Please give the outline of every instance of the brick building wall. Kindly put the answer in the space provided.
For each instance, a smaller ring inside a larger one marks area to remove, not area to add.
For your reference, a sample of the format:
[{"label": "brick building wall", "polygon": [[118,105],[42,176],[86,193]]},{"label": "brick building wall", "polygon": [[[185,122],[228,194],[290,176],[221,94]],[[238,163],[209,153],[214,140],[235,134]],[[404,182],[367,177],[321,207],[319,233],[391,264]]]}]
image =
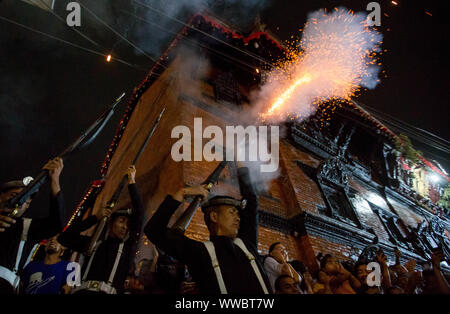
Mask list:
[{"label": "brick building wall", "polygon": [[309,235],[310,240],[316,257],[318,253],[326,254],[328,253],[334,255],[338,259],[344,261],[349,260],[351,253],[351,247],[346,245],[334,242],[329,241],[320,237],[312,235]]},{"label": "brick building wall", "polygon": [[[203,128],[209,125],[216,125],[225,129],[225,125],[238,125],[242,122],[239,113],[239,108],[214,101],[212,86],[194,75],[185,75],[179,72],[179,65],[184,61],[178,57],[140,98],[121,139],[110,165],[105,186],[96,201],[94,212],[100,208],[111,196],[146,135],[156,117],[162,108],[166,108],[166,112],[148,147],[137,164],[137,183],[143,194],[146,207],[146,216],[148,220],[166,195],[174,192],[185,184],[192,186],[201,183],[217,167],[218,162],[194,161],[175,162],[171,157],[171,147],[178,139],[169,138],[173,129],[177,125],[187,126],[194,138],[194,118],[202,117]],[[322,215],[318,209],[328,207],[318,183],[299,166],[298,161],[316,170],[323,160],[315,155],[302,150],[295,146],[288,140],[282,139],[280,143],[280,172],[277,178],[268,183],[268,189],[260,194],[259,199],[260,211],[277,217],[287,222],[306,213],[318,218]],[[316,257],[319,252],[323,254],[330,253],[343,261],[351,258],[352,250],[351,239],[341,241],[302,230],[281,230],[266,223],[259,226],[259,239],[258,248],[261,255],[266,255],[269,247],[273,242],[282,242],[288,250],[291,259],[300,260],[313,271],[319,270]],[[350,178],[349,186],[357,192],[351,200],[363,228],[372,228],[381,242],[389,243],[389,234],[376,214],[372,210],[368,202],[372,202],[384,210],[397,214],[411,227],[415,227],[423,219],[403,205],[393,200],[386,201],[380,193],[355,179]],[[240,198],[235,169],[225,168],[218,183],[210,192],[229,195]],[[204,222],[201,210],[197,210],[186,232],[186,236],[202,242],[210,237]],[[188,204],[180,207],[172,218],[169,226],[176,221]],[[165,93],[159,101],[154,101],[169,81],[169,92]],[[129,196],[124,193],[119,205],[129,203]],[[193,139],[190,145],[193,156]],[[208,140],[203,140],[204,145]]]},{"label": "brick building wall", "polygon": [[325,206],[324,202],[317,184],[303,172],[297,164],[297,160],[316,168],[320,162],[310,155],[295,148],[286,141],[282,140],[280,143],[280,156],[282,171],[285,180],[283,185],[287,191],[285,196],[288,198],[296,197],[294,199],[295,206],[288,208],[288,216],[292,217],[302,211],[310,211],[318,214],[317,205]]}]

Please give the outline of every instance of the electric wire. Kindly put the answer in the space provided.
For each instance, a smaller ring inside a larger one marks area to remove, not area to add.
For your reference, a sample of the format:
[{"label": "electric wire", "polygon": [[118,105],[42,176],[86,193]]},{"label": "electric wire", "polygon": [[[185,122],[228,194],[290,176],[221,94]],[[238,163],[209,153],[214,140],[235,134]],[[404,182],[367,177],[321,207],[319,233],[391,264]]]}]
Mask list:
[{"label": "electric wire", "polygon": [[[406,123],[396,122],[400,120],[385,117],[383,113],[376,112],[372,112],[369,109],[369,113],[393,129],[395,129],[416,140],[429,146],[444,152],[450,155],[450,145],[446,144],[445,140],[433,134],[434,137],[439,139],[437,140],[425,134],[425,135],[421,133],[410,127],[408,127]],[[427,134],[432,134],[432,133],[427,131]]]},{"label": "electric wire", "polygon": [[[450,150],[448,145],[441,145],[442,143],[437,142],[433,139],[418,132],[415,129],[421,130],[397,118],[392,117],[378,110],[371,111],[369,106],[363,105],[359,102],[357,104],[361,107],[368,107],[367,109],[368,113],[376,118],[381,122],[393,130],[402,133],[406,135],[412,139],[418,141],[417,145],[420,146],[420,150],[426,154],[427,156],[432,157],[437,160],[441,160],[443,162],[448,162],[449,159],[444,156],[445,155],[438,154],[434,151],[430,150],[430,148],[436,149],[441,151],[446,155],[450,154]],[[430,132],[424,130],[425,132],[444,142],[448,142],[446,140]],[[424,145],[419,145],[418,143],[422,143]]]},{"label": "electric wire", "polygon": [[228,46],[236,50],[240,51],[240,52],[268,65],[272,68],[276,68],[276,65],[260,57],[245,50],[243,50],[228,43],[210,34],[190,25],[182,21],[163,12],[148,5],[149,4],[142,3],[136,0],[132,1],[136,3],[155,12],[183,25],[200,33],[208,37]]},{"label": "electric wire", "polygon": [[120,10],[123,12],[133,17],[142,21],[159,29],[170,34],[177,35],[181,34],[183,36],[183,40],[193,45],[201,47],[210,51],[218,56],[221,56],[245,66],[245,68],[235,64],[245,71],[253,74],[255,71],[255,65],[247,63],[244,61],[236,58],[230,55],[202,44],[199,42],[188,38],[187,35],[182,34],[179,32],[172,31],[162,27],[158,24],[138,16],[131,12],[124,10]]},{"label": "electric wire", "polygon": [[362,104],[358,102],[361,106],[366,108],[368,110],[376,113],[383,116],[388,119],[390,119],[396,121],[400,124],[404,125],[405,127],[413,129],[423,133],[427,135],[425,136],[430,136],[435,138],[436,140],[440,141],[445,145],[449,147],[450,147],[450,142],[441,137],[438,136],[426,130],[419,128],[399,119],[392,116],[379,110],[365,104]]},{"label": "electric wire", "polygon": [[[134,48],[140,52],[145,56],[152,61],[158,64],[158,60],[155,59],[149,55],[142,49],[132,42],[125,37],[110,26],[102,19],[92,11],[85,5],[81,3],[81,1],[77,2],[87,11],[98,21],[106,27],[115,34],[125,41]],[[166,68],[163,64],[160,64],[161,67]]]},{"label": "electric wire", "polygon": [[[399,129],[403,131],[412,138],[421,142],[431,147],[433,147],[447,153],[450,153],[450,147],[449,142],[428,131],[415,127],[366,105],[362,105],[373,115],[392,127]],[[42,32],[19,23],[2,16],[0,16],[0,19],[48,37],[79,49],[98,55],[106,57],[107,55],[73,43],[49,34]],[[133,0],[134,2],[169,18],[177,22],[231,47],[245,54],[255,58],[253,54],[238,48],[215,37],[166,14],[148,5]],[[131,42],[115,30],[80,2],[80,5],[84,8],[99,21],[105,26],[118,36],[127,42],[136,49],[141,52],[152,61],[157,62],[140,48]],[[206,46],[191,40],[188,41],[211,51],[216,54],[226,57],[235,62],[240,63],[248,67],[253,69],[254,66],[244,62],[229,55]],[[173,34],[177,33],[165,29],[155,23],[149,21],[126,11],[122,10],[126,13],[147,23]],[[140,70],[145,70],[116,57],[113,58],[119,62]],[[81,36],[97,45],[97,43],[91,40],[82,33],[75,30]],[[440,143],[428,137],[431,136],[443,142]],[[258,60],[273,65],[266,61],[257,57]],[[52,11],[51,11],[58,19],[63,20]],[[419,132],[425,133],[429,136],[425,136]],[[434,147],[428,142],[433,142]],[[162,67],[166,68],[163,64]],[[184,39],[187,40],[186,36]]]},{"label": "electric wire", "polygon": [[[78,30],[74,27],[67,27],[72,30],[90,42],[99,47],[104,51],[108,50],[103,46],[99,44],[91,38],[82,32]],[[37,0],[48,9],[52,15],[53,15],[66,26],[68,26],[66,20],[65,20],[55,13],[51,7],[45,2],[42,0]]]},{"label": "electric wire", "polygon": [[65,20],[55,13],[51,7],[45,2],[43,0],[39,0],[40,3],[42,3],[42,5],[46,6],[52,15],[53,15],[59,20],[66,26],[93,44],[97,46],[99,46],[99,44],[89,37],[76,29],[76,28],[68,26]]},{"label": "electric wire", "polygon": [[[0,16],[0,19],[7,22],[28,30],[34,32],[52,39],[66,44],[73,47],[92,53],[100,56],[107,57],[107,55],[101,52],[96,51],[92,49],[85,47],[79,45],[71,42],[52,35],[38,30],[12,20],[3,16]],[[136,69],[140,70],[147,71],[147,70],[132,64],[119,58],[112,57],[112,59],[116,60],[121,63]]]}]

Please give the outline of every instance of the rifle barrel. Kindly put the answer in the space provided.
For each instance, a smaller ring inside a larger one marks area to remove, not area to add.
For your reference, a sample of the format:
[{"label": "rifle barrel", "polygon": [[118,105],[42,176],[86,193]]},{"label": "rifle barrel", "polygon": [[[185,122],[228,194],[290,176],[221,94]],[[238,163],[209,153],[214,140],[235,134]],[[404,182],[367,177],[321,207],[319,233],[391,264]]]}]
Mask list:
[{"label": "rifle barrel", "polygon": [[[150,139],[154,133],[165,111],[164,107],[155,121],[152,128],[146,137],[146,138],[137,153],[133,161],[134,166],[135,165],[145,149]],[[90,244],[87,253],[88,255],[92,255],[96,247],[96,245],[101,235],[106,224],[108,219],[107,217],[103,217],[103,218],[98,225],[93,236],[92,236]],[[113,210],[115,206],[119,200],[121,193],[125,186],[127,182],[127,175],[124,175],[121,180],[114,193],[108,202],[106,206]]]},{"label": "rifle barrel", "polygon": [[[71,144],[58,156],[64,159],[70,156],[73,152],[78,151],[90,144],[96,138],[113,114],[116,107],[124,97],[125,93],[122,93],[114,102],[110,108],[105,111],[86,131]],[[14,217],[17,213],[19,207],[23,205],[30,196],[38,191],[41,186],[47,181],[49,172],[45,169],[43,169],[30,184],[25,187],[20,193],[10,200],[8,201],[7,206],[13,210],[9,213],[10,217]],[[91,134],[94,129],[98,130],[93,134]],[[86,141],[85,140],[90,134],[90,138]]]},{"label": "rifle barrel", "polygon": [[[181,234],[184,234],[190,223],[195,213],[201,202],[201,196],[196,196],[190,204],[189,206],[175,223],[172,228],[172,229]],[[227,164],[228,162],[224,159],[208,177],[202,184],[207,184],[205,188],[209,191],[218,180],[221,173]]]},{"label": "rifle barrel", "polygon": [[153,126],[151,130],[147,136],[144,142],[141,146],[138,152],[133,161],[133,164],[134,166],[142,154],[149,141],[156,129],[166,109],[167,108],[163,108]]}]

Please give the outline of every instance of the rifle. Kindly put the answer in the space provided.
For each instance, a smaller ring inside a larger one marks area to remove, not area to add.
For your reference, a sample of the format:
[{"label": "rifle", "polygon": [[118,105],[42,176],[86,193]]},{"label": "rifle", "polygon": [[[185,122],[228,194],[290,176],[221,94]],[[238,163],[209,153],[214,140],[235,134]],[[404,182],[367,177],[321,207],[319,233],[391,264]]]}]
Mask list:
[{"label": "rifle", "polygon": [[[201,201],[201,196],[195,196],[193,200],[189,206],[175,223],[172,228],[176,233],[184,234],[192,219]],[[221,173],[229,161],[223,160],[202,184],[204,184],[207,186],[205,188],[209,191],[218,180]]]},{"label": "rifle", "polygon": [[[92,255],[92,254],[96,248],[97,242],[101,235],[108,220],[108,217],[104,216],[101,220],[98,225],[91,240],[87,253],[88,256]],[[132,164],[135,165],[145,149],[150,139],[154,133],[165,111],[165,108],[163,108],[158,117],[154,123],[152,128],[148,134],[144,142],[141,146],[134,159]],[[107,201],[106,207],[113,210],[119,199],[122,191],[127,183],[127,175],[124,175],[114,193],[108,202]]]},{"label": "rifle", "polygon": [[[122,93],[106,111],[79,137],[60,154],[57,156],[64,160],[73,154],[81,150],[90,145],[102,130],[114,113],[116,107],[124,97],[125,93]],[[12,210],[7,216],[14,218],[17,214],[19,209],[34,193],[38,192],[40,188],[47,180],[50,172],[44,168],[35,179],[29,184],[18,194],[7,202],[6,206]]]}]

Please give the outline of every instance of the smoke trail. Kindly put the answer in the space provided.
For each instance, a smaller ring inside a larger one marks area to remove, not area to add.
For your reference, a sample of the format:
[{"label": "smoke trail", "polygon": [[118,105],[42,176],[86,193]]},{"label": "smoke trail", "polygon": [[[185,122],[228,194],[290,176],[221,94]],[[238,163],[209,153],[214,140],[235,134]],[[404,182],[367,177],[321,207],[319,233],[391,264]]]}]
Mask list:
[{"label": "smoke trail", "polygon": [[[213,13],[242,30],[247,30],[252,26],[257,15],[268,4],[268,0],[248,0],[246,1],[234,0],[150,0],[131,0],[131,4],[136,15],[151,23],[157,23],[159,27],[153,27],[141,21],[137,21],[133,28],[131,35],[139,46],[155,56],[159,56],[173,37],[172,32],[178,32],[185,26],[169,18],[171,17],[183,21],[187,21],[191,15],[206,10]],[[161,28],[168,30],[168,32],[161,31]],[[137,50],[135,54],[141,54]]]},{"label": "smoke trail", "polygon": [[314,113],[318,104],[337,99],[349,99],[357,93],[361,87],[374,88],[379,81],[377,77],[379,70],[376,59],[376,54],[380,49],[382,35],[369,28],[366,21],[366,14],[362,13],[353,14],[344,8],[337,8],[329,14],[322,10],[311,13],[305,26],[299,46],[301,53],[295,57],[293,61],[286,63],[279,69],[269,74],[267,82],[256,94],[252,95],[252,101],[255,106],[255,114],[259,114],[261,118],[274,122],[284,121],[288,115],[301,119],[305,118]]}]

